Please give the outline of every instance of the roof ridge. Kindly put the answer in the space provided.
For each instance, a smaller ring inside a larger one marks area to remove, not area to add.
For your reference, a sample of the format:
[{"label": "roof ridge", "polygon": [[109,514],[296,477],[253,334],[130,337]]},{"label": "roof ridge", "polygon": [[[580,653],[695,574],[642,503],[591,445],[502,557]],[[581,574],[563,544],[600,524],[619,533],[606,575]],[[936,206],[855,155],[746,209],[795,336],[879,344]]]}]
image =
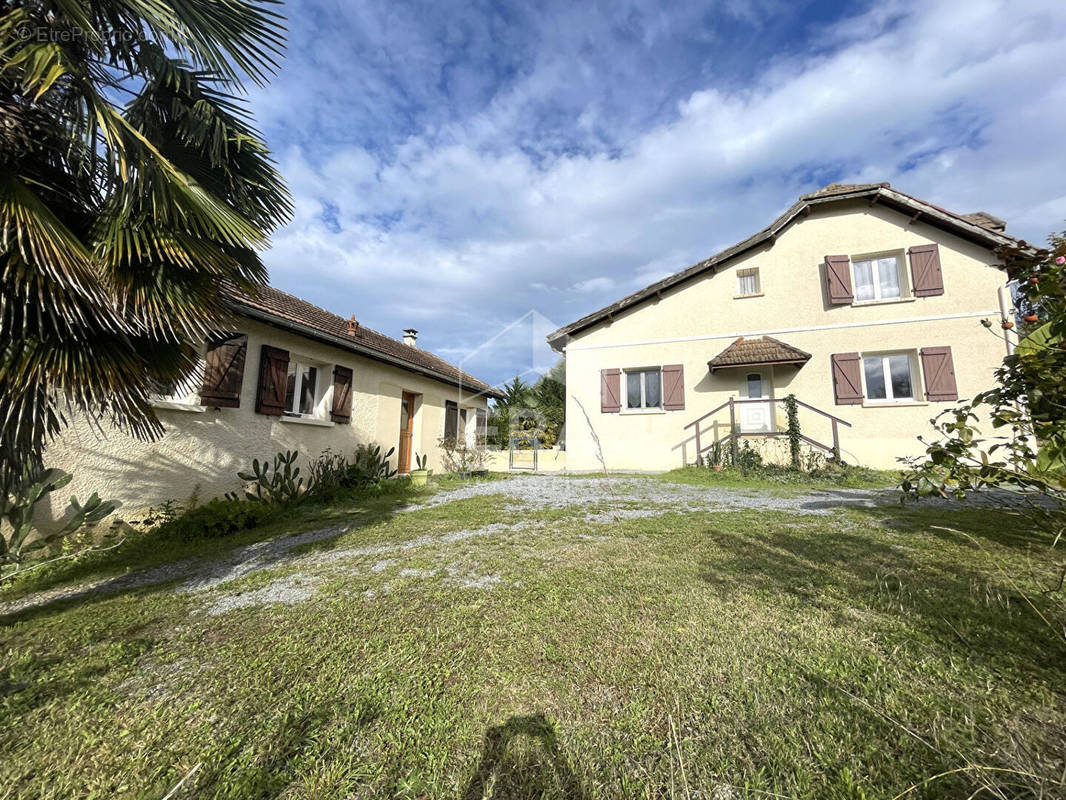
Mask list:
[{"label": "roof ridge", "polygon": [[[268,284],[259,288],[266,289],[281,294],[298,302],[311,307],[323,313],[331,316],[342,322],[347,323],[348,320],[335,313],[315,304],[310,301]],[[357,319],[359,329],[385,337],[402,344],[401,340],[384,333],[362,323]],[[431,352],[423,350],[424,354]]]}]

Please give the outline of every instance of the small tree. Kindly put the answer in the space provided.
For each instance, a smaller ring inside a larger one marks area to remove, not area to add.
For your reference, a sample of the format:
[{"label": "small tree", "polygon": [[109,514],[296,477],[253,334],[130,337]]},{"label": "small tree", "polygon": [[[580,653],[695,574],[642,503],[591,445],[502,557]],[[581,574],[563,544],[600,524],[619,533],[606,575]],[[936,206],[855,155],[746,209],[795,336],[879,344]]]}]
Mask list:
[{"label": "small tree", "polygon": [[566,389],[565,378],[565,362],[561,359],[535,383],[532,390],[534,407],[542,414],[547,436],[544,444],[550,445],[556,443],[562,436],[565,424]]}]

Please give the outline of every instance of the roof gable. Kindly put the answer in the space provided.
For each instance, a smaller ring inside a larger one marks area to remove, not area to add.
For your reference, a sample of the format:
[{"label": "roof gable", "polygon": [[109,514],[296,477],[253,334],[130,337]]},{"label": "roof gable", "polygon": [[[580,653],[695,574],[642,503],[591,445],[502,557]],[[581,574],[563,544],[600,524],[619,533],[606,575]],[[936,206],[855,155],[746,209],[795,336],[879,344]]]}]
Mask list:
[{"label": "roof gable", "polygon": [[793,205],[764,229],[728,248],[554,331],[546,337],[552,348],[561,349],[572,336],[639,304],[661,295],[665,291],[721,266],[760,245],[772,245],[789,226],[807,216],[814,209],[847,201],[864,200],[872,205],[881,204],[990,249],[1026,244],[1003,232],[1004,222],[983,211],[961,216],[894,189],[887,183],[831,184],[801,196]]}]

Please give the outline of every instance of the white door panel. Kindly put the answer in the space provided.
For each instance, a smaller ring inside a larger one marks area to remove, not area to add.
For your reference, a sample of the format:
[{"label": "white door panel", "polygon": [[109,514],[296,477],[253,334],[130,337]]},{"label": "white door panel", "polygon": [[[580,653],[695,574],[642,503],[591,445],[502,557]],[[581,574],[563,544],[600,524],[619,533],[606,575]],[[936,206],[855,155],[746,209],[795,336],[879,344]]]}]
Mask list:
[{"label": "white door panel", "polygon": [[[745,403],[739,404],[739,418],[741,433],[747,433],[773,432],[774,426],[773,403]],[[747,373],[741,388],[741,394],[744,399],[765,399],[769,400],[772,396],[772,388],[765,373]]]}]

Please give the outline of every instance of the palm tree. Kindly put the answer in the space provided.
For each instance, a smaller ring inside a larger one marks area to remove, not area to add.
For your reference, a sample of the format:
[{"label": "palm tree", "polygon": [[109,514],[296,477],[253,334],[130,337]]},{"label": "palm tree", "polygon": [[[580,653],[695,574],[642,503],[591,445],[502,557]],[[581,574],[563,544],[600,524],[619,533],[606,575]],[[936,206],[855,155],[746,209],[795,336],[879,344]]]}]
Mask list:
[{"label": "palm tree", "polygon": [[0,4],[0,424],[0,480],[6,489],[26,468],[39,468],[44,447],[62,428],[72,411],[83,411],[98,424],[106,420],[137,437],[152,438],[163,430],[148,401],[153,381],[170,384],[192,380],[195,345],[225,319],[223,292],[227,285],[252,292],[267,279],[259,253],[267,244],[267,234],[291,216],[290,197],[239,95],[247,79],[261,85],[275,70],[284,46],[284,24],[269,0],[8,0]]}]

